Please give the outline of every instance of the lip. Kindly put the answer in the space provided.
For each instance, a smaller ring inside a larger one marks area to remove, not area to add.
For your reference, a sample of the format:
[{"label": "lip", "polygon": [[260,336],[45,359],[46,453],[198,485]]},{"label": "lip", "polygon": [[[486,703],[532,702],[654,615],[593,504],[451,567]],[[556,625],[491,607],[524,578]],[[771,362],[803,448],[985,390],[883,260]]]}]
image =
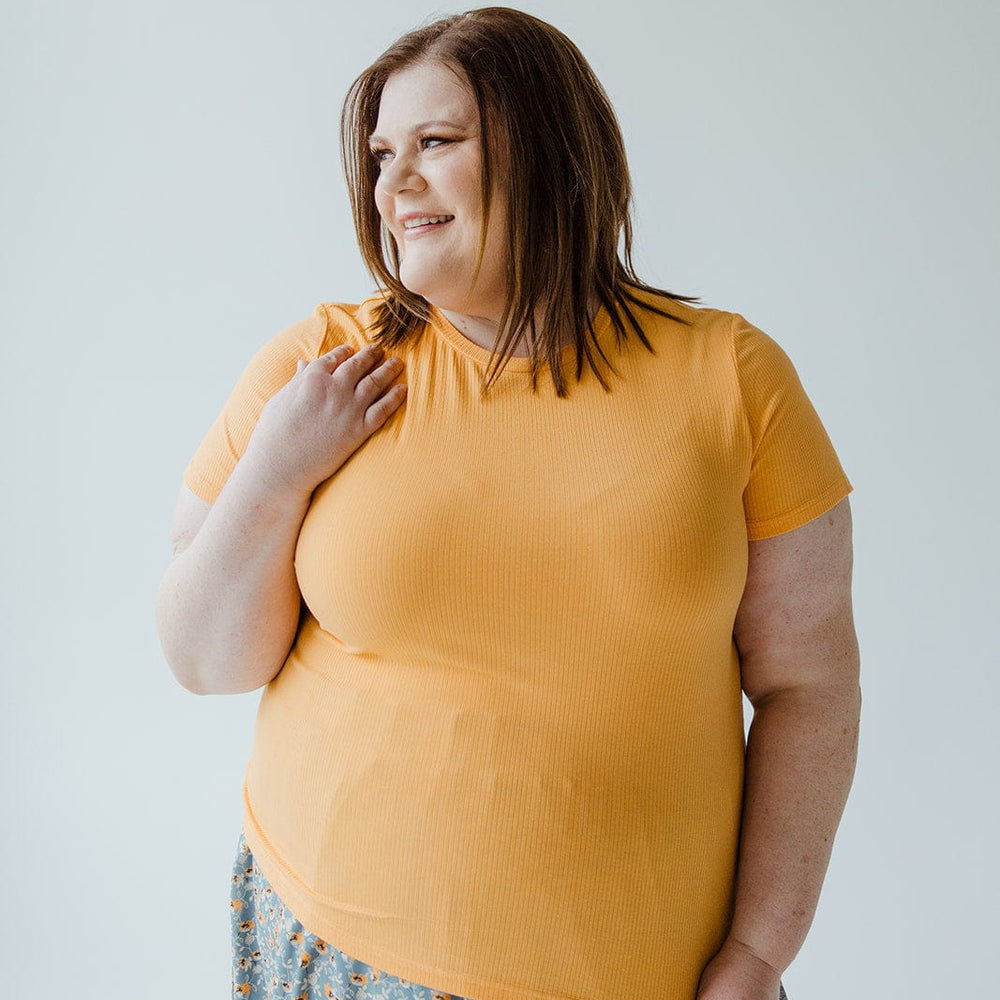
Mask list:
[{"label": "lip", "polygon": [[[439,229],[455,219],[453,213],[441,212],[410,212],[397,216],[397,224],[401,227],[404,237],[408,237],[425,234]],[[406,228],[405,223],[410,220],[424,218],[435,218],[443,216],[451,216],[446,223],[438,223]]]}]

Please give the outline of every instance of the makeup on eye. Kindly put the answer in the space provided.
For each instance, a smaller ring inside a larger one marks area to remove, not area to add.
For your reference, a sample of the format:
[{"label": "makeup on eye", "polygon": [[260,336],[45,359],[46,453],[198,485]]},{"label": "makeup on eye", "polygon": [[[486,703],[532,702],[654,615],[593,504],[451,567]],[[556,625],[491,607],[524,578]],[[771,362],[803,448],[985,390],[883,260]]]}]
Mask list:
[{"label": "makeup on eye", "polygon": [[[426,149],[432,149],[462,141],[462,136],[429,135],[417,137],[417,145]],[[390,146],[386,145],[371,146],[370,152],[376,161],[382,162],[394,152]]]}]

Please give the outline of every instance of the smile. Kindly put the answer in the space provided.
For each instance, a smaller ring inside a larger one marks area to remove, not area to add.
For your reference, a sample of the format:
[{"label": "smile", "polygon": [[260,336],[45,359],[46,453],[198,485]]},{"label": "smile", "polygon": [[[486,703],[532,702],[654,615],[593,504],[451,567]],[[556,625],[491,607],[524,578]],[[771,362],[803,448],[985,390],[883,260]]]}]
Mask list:
[{"label": "smile", "polygon": [[424,217],[414,217],[408,218],[403,221],[404,228],[408,230],[424,226],[441,224],[455,219],[453,215],[440,215],[442,216]]}]

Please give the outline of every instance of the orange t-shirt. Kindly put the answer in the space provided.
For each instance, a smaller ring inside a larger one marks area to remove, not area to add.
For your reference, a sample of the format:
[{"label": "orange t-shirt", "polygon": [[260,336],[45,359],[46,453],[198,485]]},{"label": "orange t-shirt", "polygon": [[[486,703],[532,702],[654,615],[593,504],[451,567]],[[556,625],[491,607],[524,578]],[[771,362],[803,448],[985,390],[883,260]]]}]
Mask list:
[{"label": "orange t-shirt", "polygon": [[[681,322],[639,310],[654,355],[631,336],[619,352],[605,311],[596,318],[597,335],[616,368],[607,393],[589,370],[558,399],[545,372],[533,393],[528,359],[513,358],[486,397],[479,390],[489,353],[468,341],[436,310],[421,336],[403,349],[408,401],[314,496],[299,537],[295,566],[307,610],[284,668],[263,692],[245,787],[245,835],[268,880],[306,928],[356,958],[405,979],[481,1000],[616,1000],[653,993],[661,1000],[692,1000],[700,974],[728,930],[740,819],[744,747],[739,663],[731,632],[745,582],[748,541],[793,530],[831,508],[851,487],[786,355],[741,316],[662,301]],[[325,305],[275,338],[255,357],[185,473],[190,489],[212,503],[244,449],[262,405],[293,375],[297,359],[368,341],[374,299],[357,306]]]}]

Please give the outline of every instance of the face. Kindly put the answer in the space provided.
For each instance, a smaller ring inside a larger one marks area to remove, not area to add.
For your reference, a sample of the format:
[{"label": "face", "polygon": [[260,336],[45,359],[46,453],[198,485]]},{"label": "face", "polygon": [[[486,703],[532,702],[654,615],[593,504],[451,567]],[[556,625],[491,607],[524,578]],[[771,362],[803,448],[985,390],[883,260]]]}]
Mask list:
[{"label": "face", "polygon": [[478,276],[476,270],[483,215],[481,192],[482,150],[478,106],[462,73],[440,63],[419,63],[392,74],[384,86],[371,148],[381,170],[375,188],[375,204],[398,249],[402,285],[439,308],[482,318],[499,318],[505,302],[505,205],[503,195],[494,184],[485,250]]}]

